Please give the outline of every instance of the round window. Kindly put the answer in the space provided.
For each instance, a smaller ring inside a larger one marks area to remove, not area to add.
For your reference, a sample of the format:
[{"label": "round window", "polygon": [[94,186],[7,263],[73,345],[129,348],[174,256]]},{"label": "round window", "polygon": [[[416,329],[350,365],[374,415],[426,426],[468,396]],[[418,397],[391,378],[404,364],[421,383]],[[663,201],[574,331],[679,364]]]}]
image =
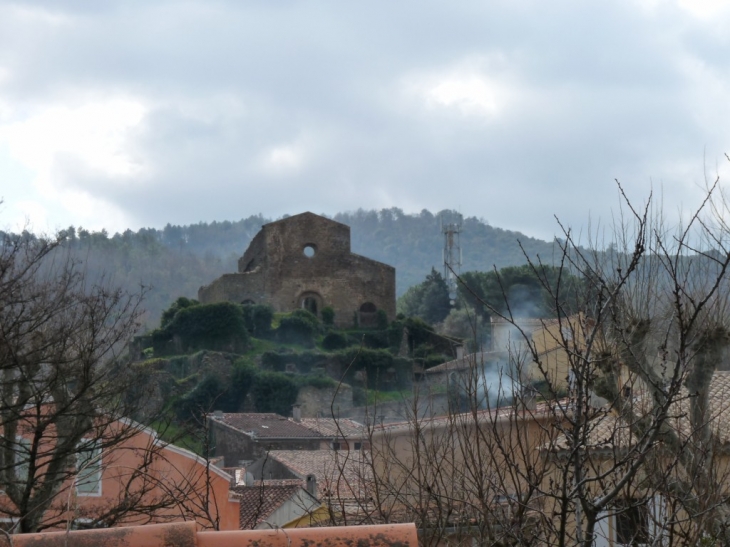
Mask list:
[{"label": "round window", "polygon": [[308,245],[304,247],[303,252],[304,255],[309,258],[313,257],[315,255],[316,251],[315,247],[312,245]]}]

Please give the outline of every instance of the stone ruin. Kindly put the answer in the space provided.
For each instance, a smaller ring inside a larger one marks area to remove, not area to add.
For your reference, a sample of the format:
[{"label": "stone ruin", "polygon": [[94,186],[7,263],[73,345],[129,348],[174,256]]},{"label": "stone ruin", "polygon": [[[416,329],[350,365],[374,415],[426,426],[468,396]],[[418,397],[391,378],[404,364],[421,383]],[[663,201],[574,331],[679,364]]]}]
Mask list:
[{"label": "stone ruin", "polygon": [[228,301],[244,304],[268,304],[277,312],[289,312],[299,308],[306,309],[321,317],[322,308],[331,307],[335,313],[335,325],[341,328],[357,326],[369,327],[377,325],[377,311],[383,309],[389,321],[395,319],[395,267],[351,253],[350,227],[310,212],[300,214],[263,225],[238,263],[238,273],[225,274],[210,284],[199,289],[198,298],[201,303]]}]

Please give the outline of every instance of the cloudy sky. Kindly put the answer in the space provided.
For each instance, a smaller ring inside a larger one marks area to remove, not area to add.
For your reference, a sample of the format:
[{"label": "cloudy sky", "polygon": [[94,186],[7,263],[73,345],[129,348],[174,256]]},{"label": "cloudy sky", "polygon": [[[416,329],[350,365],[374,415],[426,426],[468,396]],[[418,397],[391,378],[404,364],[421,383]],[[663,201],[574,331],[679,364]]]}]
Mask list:
[{"label": "cloudy sky", "polygon": [[730,175],[724,153],[730,151],[730,0],[614,0],[606,3],[577,0],[407,1],[169,0],[43,0],[19,2],[0,0],[0,197],[0,227],[18,227],[27,218],[35,230],[51,230],[71,225],[113,231],[217,220],[236,220],[257,212],[272,217],[309,210],[331,214],[361,208],[399,207],[408,212],[454,208],[498,226],[549,239],[555,232],[554,214],[573,226],[609,216],[618,203],[614,179],[619,179],[640,202],[652,188],[660,191],[670,213],[697,203],[706,177]]}]

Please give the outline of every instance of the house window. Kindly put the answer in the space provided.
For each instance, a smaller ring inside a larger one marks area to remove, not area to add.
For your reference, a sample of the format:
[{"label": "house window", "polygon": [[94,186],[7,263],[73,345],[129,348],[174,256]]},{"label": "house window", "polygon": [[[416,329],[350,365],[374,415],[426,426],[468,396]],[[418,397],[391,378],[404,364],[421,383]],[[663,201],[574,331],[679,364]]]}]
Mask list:
[{"label": "house window", "polygon": [[[17,435],[15,443],[10,445],[13,455],[13,461],[11,467],[14,472],[13,482],[20,488],[23,489],[28,481],[31,441]],[[4,467],[4,463],[2,460],[2,451],[0,451],[0,467]],[[0,529],[6,530],[5,525],[0,524]],[[0,493],[4,493],[4,489],[0,489]],[[6,441],[3,438],[3,443]]]},{"label": "house window", "polygon": [[14,454],[16,468],[16,477],[19,483],[23,484],[27,483],[28,479],[30,459],[31,440],[20,437],[16,437],[17,447]]},{"label": "house window", "polygon": [[77,518],[72,520],[70,528],[73,530],[81,530],[90,529],[94,528],[94,520],[90,518]]},{"label": "house window", "polygon": [[362,449],[362,443],[358,442],[355,442],[354,445],[354,450],[358,451]]},{"label": "house window", "polygon": [[635,546],[649,543],[649,517],[646,502],[639,500],[632,499],[626,501],[618,507],[615,517],[617,543],[621,545],[626,545]]},{"label": "house window", "polygon": [[0,530],[9,533],[16,533],[17,529],[18,520],[14,518],[0,518]]},{"label": "house window", "polygon": [[77,460],[77,468],[76,487],[78,495],[93,496],[97,496],[101,495],[102,462],[102,451],[98,440],[82,440],[78,447]]},{"label": "house window", "polygon": [[341,444],[338,442],[332,442],[332,450],[339,451],[341,448]]}]

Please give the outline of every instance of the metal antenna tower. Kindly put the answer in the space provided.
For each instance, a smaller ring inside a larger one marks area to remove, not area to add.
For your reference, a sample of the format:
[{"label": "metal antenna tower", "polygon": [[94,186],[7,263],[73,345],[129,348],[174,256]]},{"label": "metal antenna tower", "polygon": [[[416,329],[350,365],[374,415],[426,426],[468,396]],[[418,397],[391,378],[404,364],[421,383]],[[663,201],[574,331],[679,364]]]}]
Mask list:
[{"label": "metal antenna tower", "polygon": [[457,294],[457,284],[456,275],[460,274],[460,270],[462,263],[462,255],[460,243],[460,236],[462,224],[461,219],[461,215],[456,215],[455,222],[444,223],[442,218],[441,229],[444,236],[443,261],[444,267],[444,279],[447,285],[451,307],[455,305]]}]

